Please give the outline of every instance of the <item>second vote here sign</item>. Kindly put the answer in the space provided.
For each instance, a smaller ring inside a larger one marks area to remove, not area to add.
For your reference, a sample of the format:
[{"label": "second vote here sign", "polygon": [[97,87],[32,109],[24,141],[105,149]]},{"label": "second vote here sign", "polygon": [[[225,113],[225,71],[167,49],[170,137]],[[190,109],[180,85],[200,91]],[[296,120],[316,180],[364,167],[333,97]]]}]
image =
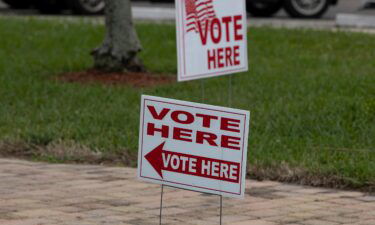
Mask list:
[{"label": "second vote here sign", "polygon": [[138,169],[138,175],[140,179],[156,183],[197,191],[233,197],[244,197],[246,171],[248,130],[250,116],[248,111],[182,101],[150,96],[142,96],[139,144]]},{"label": "second vote here sign", "polygon": [[177,36],[178,62],[178,80],[183,81],[234,73],[248,70],[246,30],[246,11],[245,0],[176,0]]}]

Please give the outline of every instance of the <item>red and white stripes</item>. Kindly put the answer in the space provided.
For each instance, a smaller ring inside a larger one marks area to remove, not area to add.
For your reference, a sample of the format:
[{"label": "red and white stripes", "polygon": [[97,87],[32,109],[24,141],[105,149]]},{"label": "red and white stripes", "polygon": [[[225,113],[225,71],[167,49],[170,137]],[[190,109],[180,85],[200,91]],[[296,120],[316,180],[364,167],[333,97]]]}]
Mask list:
[{"label": "red and white stripes", "polygon": [[210,24],[206,22],[208,21],[209,22],[216,17],[215,11],[213,5],[213,0],[185,0],[186,20],[186,32],[188,32],[193,31],[198,32],[198,23],[199,21],[203,29],[205,29],[206,24]]}]

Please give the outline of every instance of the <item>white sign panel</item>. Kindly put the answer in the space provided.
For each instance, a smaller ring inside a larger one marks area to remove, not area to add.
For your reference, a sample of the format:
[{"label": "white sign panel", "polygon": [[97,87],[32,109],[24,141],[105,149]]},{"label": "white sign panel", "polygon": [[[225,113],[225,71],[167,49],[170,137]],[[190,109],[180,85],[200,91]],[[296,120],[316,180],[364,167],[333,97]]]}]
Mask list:
[{"label": "white sign panel", "polygon": [[248,71],[246,24],[246,9],[245,0],[176,0],[176,13],[178,61],[178,80],[183,81],[211,77],[245,71]]},{"label": "white sign panel", "polygon": [[188,102],[144,95],[141,102],[138,167],[138,177],[143,180],[196,191],[232,197],[244,197],[247,155],[248,131],[250,116],[249,111]]}]

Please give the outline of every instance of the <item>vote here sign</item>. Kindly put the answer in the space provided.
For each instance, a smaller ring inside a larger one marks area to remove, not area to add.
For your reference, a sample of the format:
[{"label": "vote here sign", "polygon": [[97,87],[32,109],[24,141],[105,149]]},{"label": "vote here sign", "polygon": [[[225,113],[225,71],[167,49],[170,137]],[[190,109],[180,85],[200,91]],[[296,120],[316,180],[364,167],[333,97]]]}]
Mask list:
[{"label": "vote here sign", "polygon": [[181,101],[143,95],[141,103],[141,112],[139,141],[138,174],[139,178],[146,181],[197,191],[233,197],[244,197],[247,155],[248,129],[250,117],[249,111]]},{"label": "vote here sign", "polygon": [[247,49],[247,41],[246,32],[247,28],[246,21],[246,9],[245,0],[176,0],[176,13],[178,61],[178,80],[183,81],[211,77],[239,72],[248,70]]}]

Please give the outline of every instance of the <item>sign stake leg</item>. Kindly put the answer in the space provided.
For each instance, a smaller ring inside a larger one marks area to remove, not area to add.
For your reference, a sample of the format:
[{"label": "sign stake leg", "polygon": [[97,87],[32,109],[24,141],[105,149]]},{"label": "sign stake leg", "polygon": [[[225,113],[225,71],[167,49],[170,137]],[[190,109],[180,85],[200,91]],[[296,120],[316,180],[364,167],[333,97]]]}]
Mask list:
[{"label": "sign stake leg", "polygon": [[161,192],[160,207],[160,212],[159,221],[159,225],[163,224],[162,223],[162,210],[163,204],[162,206],[163,202],[163,194],[164,184],[162,184],[161,187]]},{"label": "sign stake leg", "polygon": [[201,83],[201,98],[202,104],[204,102],[205,98],[205,97],[204,82],[202,78]]},{"label": "sign stake leg", "polygon": [[222,225],[222,208],[223,207],[222,200],[222,195],[220,195],[220,225]]},{"label": "sign stake leg", "polygon": [[230,75],[228,79],[228,107],[231,107],[232,105],[232,88],[233,84],[232,75]]}]

